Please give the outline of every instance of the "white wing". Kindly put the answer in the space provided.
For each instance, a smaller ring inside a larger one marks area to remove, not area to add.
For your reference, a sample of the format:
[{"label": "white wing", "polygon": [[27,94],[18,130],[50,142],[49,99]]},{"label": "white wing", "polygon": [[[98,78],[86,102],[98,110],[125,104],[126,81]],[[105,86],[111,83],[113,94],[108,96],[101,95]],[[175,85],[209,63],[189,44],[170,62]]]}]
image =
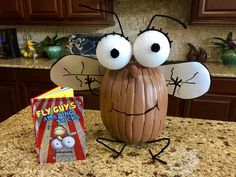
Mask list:
[{"label": "white wing", "polygon": [[208,70],[205,66],[198,62],[183,62],[181,63],[173,64],[161,65],[160,68],[162,73],[165,78],[169,94],[184,99],[190,99],[198,97],[202,95],[208,91],[209,89],[211,80],[210,79],[210,74]]},{"label": "white wing", "polygon": [[57,85],[64,87],[70,87],[74,89],[75,90],[90,90],[94,88],[99,88],[101,84],[102,76],[103,78],[104,68],[99,64],[98,60],[82,56],[76,55],[68,55],[59,60],[55,62],[51,68],[50,73],[50,77],[53,82]]}]

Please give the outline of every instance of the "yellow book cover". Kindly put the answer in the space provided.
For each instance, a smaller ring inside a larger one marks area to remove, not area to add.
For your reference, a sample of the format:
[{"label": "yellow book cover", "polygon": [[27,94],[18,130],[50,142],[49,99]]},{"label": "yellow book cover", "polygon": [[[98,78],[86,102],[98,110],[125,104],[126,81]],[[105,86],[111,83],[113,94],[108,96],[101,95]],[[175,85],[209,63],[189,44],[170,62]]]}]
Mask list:
[{"label": "yellow book cover", "polygon": [[68,87],[62,88],[59,86],[46,92],[40,95],[33,98],[33,99],[48,98],[54,98],[69,97],[74,97],[74,91],[73,89]]}]

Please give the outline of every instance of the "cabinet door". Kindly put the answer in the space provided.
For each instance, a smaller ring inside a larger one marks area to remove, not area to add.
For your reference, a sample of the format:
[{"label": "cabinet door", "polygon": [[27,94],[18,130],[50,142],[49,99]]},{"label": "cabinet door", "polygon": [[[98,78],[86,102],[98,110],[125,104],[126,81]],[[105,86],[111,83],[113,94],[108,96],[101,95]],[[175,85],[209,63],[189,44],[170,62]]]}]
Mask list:
[{"label": "cabinet door", "polygon": [[183,110],[184,100],[173,96],[172,95],[168,95],[168,108],[167,115],[170,116],[181,116],[179,117],[183,116]]},{"label": "cabinet door", "polygon": [[236,104],[236,95],[232,95],[212,94],[205,94],[207,95],[192,100],[186,101],[185,105],[184,116],[186,117],[201,118],[208,119],[223,120],[227,120],[236,121],[235,116],[236,118],[236,108],[235,110]]},{"label": "cabinet door", "polygon": [[0,105],[0,122],[1,122],[6,119],[10,116],[14,114],[18,111],[20,110],[20,104],[18,92],[17,84],[13,82],[5,82],[1,81],[0,86],[0,96],[1,100]]},{"label": "cabinet door", "polygon": [[25,107],[26,106],[30,104],[30,99],[51,89],[57,86],[51,82],[53,81],[50,80],[50,70],[42,69],[17,69],[17,76],[16,76],[19,83],[19,87],[21,98],[21,105]]},{"label": "cabinet door", "polygon": [[31,24],[37,23],[41,23],[45,24],[53,22],[52,21],[56,23],[57,21],[60,22],[63,18],[63,1],[61,0],[28,0],[26,1],[27,11],[27,17],[28,19]]},{"label": "cabinet door", "polygon": [[228,25],[236,25],[236,1],[234,0],[227,0],[221,1],[223,0],[193,0],[192,3],[191,20],[190,24],[209,24]]},{"label": "cabinet door", "polygon": [[47,83],[41,83],[35,82],[37,83],[20,83],[21,100],[21,105],[23,105],[25,107],[29,105],[30,105],[30,99],[43,93],[55,87],[55,85]]},{"label": "cabinet door", "polygon": [[108,10],[112,10],[113,6],[112,1],[108,0],[67,0],[66,3],[66,10],[67,8],[66,17],[68,22],[70,22],[80,24],[87,24],[96,25],[94,24],[102,25],[111,24],[113,20],[112,19],[112,15],[107,13],[88,9],[83,7],[80,7],[79,4],[90,6],[90,7],[99,9]]},{"label": "cabinet door", "polygon": [[99,102],[100,97],[96,95],[92,95],[90,91],[86,90],[82,91],[74,91],[74,95],[77,96],[82,96],[84,101],[84,108],[87,109],[100,110],[100,100]]},{"label": "cabinet door", "polygon": [[11,1],[5,0],[7,1],[1,0],[0,3],[0,24],[10,24],[12,23],[19,24],[19,22],[23,21],[25,16],[24,13],[23,0],[9,0]]}]

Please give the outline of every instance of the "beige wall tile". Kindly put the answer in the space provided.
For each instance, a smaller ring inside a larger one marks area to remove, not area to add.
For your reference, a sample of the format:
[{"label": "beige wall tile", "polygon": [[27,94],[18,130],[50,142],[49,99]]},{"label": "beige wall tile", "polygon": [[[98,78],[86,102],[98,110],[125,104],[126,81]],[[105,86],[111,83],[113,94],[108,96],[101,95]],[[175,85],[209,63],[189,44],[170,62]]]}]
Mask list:
[{"label": "beige wall tile", "polygon": [[[164,14],[176,17],[187,24],[189,20],[191,4],[191,0],[121,0],[114,0],[114,10],[119,16],[125,33],[129,38],[133,42],[137,36],[140,30],[144,30],[147,26],[151,18],[155,14]],[[211,40],[213,36],[221,37],[225,37],[229,31],[233,31],[236,36],[236,27],[230,27],[188,26],[188,30],[185,30],[178,24],[173,21],[163,18],[155,18],[153,25],[157,28],[161,28],[169,33],[170,38],[174,41],[172,49],[169,60],[185,60],[189,49],[187,45],[188,41],[193,44],[197,47],[201,46],[206,50],[209,56],[209,61],[220,61],[220,56],[218,50],[214,48],[211,44]],[[42,40],[46,35],[52,35],[56,33],[56,32],[60,35],[68,35],[75,32],[80,33],[103,33],[117,31],[115,32],[120,32],[119,27],[116,21],[115,26],[109,27],[95,27],[65,26],[17,26],[18,36],[20,46],[23,46],[24,42],[24,37],[27,33],[32,34],[33,40],[38,41]],[[0,26],[1,28],[7,26]]]}]

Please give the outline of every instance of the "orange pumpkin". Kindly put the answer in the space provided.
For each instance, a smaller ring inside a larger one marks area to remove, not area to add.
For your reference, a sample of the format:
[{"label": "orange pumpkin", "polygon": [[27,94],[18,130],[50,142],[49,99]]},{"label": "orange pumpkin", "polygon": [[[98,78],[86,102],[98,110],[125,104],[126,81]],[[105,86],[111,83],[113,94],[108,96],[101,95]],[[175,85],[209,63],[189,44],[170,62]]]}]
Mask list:
[{"label": "orange pumpkin", "polygon": [[138,67],[133,64],[128,64],[127,66],[119,70],[106,70],[103,79],[101,87],[100,106],[101,104],[101,115],[103,123],[112,136],[117,139],[130,144],[134,144],[143,143],[155,139],[160,133],[163,128],[164,121],[167,113],[168,95],[165,80],[158,68],[152,68]]}]

